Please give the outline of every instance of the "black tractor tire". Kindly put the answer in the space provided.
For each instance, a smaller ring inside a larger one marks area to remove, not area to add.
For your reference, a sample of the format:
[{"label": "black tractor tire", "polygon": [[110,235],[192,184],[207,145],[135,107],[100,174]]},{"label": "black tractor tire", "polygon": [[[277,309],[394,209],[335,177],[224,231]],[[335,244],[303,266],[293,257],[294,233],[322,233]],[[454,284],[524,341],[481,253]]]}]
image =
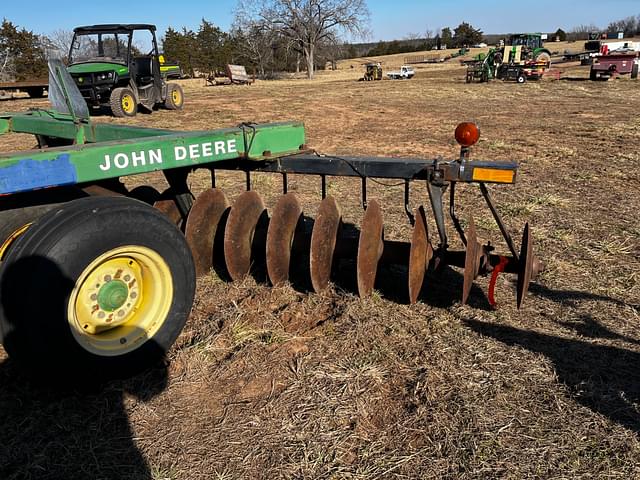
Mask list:
[{"label": "black tractor tire", "polygon": [[67,202],[83,197],[88,196],[78,188],[61,188],[59,189],[49,189],[11,195],[4,200],[3,209],[0,213],[0,261],[5,257],[19,236],[25,232],[30,226],[34,222],[49,211]]},{"label": "black tractor tire", "polygon": [[113,90],[111,93],[109,102],[112,113],[115,117],[132,117],[136,116],[138,109],[136,98],[134,93],[129,87],[121,87]]},{"label": "black tractor tire", "polygon": [[39,377],[60,382],[87,383],[134,374],[156,363],[172,345],[183,328],[191,309],[195,288],[195,270],[190,250],[182,233],[159,212],[144,203],[124,197],[90,197],[69,202],[45,214],[18,240],[0,267],[0,339],[9,355]]},{"label": "black tractor tire", "polygon": [[33,88],[28,88],[26,91],[30,98],[43,98],[45,89],[44,87],[31,87]]},{"label": "black tractor tire", "polygon": [[179,110],[183,108],[184,102],[184,94],[181,86],[175,83],[167,83],[167,94],[164,103],[165,108],[172,110]]},{"label": "black tractor tire", "polygon": [[536,63],[537,62],[544,62],[548,65],[550,65],[551,61],[551,56],[546,52],[540,52],[535,58]]},{"label": "black tractor tire", "polygon": [[640,67],[637,63],[633,65],[631,73],[631,79],[637,79],[638,77]]}]

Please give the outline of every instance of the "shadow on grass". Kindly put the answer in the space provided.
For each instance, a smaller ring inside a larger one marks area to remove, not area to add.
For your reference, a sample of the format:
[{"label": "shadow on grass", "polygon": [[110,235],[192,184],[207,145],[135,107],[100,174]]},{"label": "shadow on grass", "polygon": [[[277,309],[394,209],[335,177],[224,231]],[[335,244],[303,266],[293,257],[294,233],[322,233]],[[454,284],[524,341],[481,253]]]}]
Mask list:
[{"label": "shadow on grass", "polygon": [[521,347],[530,351],[543,354],[553,362],[560,381],[568,387],[575,401],[627,428],[640,434],[640,413],[637,408],[640,398],[640,353],[617,347],[600,345],[569,339],[473,320],[464,320],[465,324],[479,334],[499,340],[507,345]]},{"label": "shadow on grass", "polygon": [[[106,377],[115,378],[106,368],[114,362],[92,362],[92,356],[76,354],[81,347],[74,345],[66,321],[66,301],[75,283],[55,263],[45,257],[26,255],[2,265],[0,289],[0,331],[5,349],[16,356],[0,363],[0,478],[4,480],[21,479],[103,479],[120,478],[143,479],[151,478],[149,466],[135,445],[125,406],[125,399],[130,397],[132,402],[149,400],[165,389],[167,382],[167,371],[165,363],[128,380],[99,380]],[[129,356],[129,369],[140,365],[139,358]],[[157,344],[149,342],[150,348],[158,350]]]},{"label": "shadow on grass", "polygon": [[[640,305],[628,303],[614,298],[593,293],[574,290],[556,290],[550,289],[540,284],[532,283],[529,290],[530,294],[536,296],[550,300],[556,303],[562,304],[574,308],[580,308],[580,302],[585,301],[594,301],[602,303],[607,303],[619,307],[626,307],[637,310],[640,310]],[[614,340],[622,340],[626,342],[640,345],[640,340],[614,332],[598,322],[589,313],[580,315],[577,320],[570,321],[555,320],[556,323],[570,329],[583,336],[591,338],[598,338]]]},{"label": "shadow on grass", "polygon": [[573,306],[578,306],[577,301],[587,300],[591,300],[603,302],[608,302],[620,306],[626,306],[638,309],[640,308],[640,304],[632,304],[610,297],[589,292],[574,290],[557,290],[551,289],[537,283],[531,283],[529,291],[533,295],[548,299],[558,303],[564,303]]},{"label": "shadow on grass", "polygon": [[159,368],[127,381],[113,381],[101,386],[66,388],[58,388],[44,385],[31,379],[11,359],[0,364],[0,426],[0,478],[5,480],[18,479],[113,479],[117,478],[146,479],[152,478],[149,466],[134,443],[133,436],[124,405],[125,395],[131,395],[142,402],[163,390],[166,384],[166,369]]}]

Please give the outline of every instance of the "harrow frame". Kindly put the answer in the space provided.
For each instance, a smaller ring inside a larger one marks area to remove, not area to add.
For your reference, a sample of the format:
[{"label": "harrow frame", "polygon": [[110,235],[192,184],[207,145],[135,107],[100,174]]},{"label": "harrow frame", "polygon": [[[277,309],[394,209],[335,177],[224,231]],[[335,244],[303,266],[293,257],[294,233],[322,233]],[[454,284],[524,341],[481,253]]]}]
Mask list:
[{"label": "harrow frame", "polygon": [[[468,246],[468,239],[455,212],[457,183],[477,183],[511,254],[505,263],[502,256],[492,254],[490,245],[478,251],[482,259],[472,276],[490,273],[502,262],[502,270],[508,273],[518,273],[520,264],[517,249],[501,218],[488,190],[487,184],[511,184],[516,182],[518,165],[514,162],[470,160],[470,148],[463,146],[459,157],[448,161],[441,159],[323,156],[306,147],[304,126],[298,122],[267,124],[242,124],[236,128],[196,132],[187,132],[96,123],[48,110],[37,110],[18,114],[0,114],[0,134],[12,132],[29,133],[36,136],[41,148],[12,154],[0,153],[0,195],[10,195],[74,185],[92,195],[124,194],[114,183],[121,177],[162,170],[172,190],[176,208],[172,213],[186,222],[193,203],[193,197],[187,185],[187,176],[200,167],[211,172],[212,189],[216,187],[216,170],[244,171],[247,177],[247,190],[251,189],[250,173],[258,172],[280,174],[283,180],[283,194],[288,193],[287,174],[315,175],[321,178],[322,198],[326,198],[326,176],[361,178],[362,184],[362,206],[367,209],[367,179],[403,180],[405,189],[405,211],[411,223],[415,226],[415,215],[409,208],[410,183],[417,181],[425,182],[438,232],[439,244],[431,257],[440,265],[447,264],[464,268],[466,254],[449,251],[449,239],[445,224],[445,191],[450,188],[448,213],[462,242]],[[396,258],[406,256],[405,252],[385,255]],[[47,147],[61,143],[72,143],[64,146]],[[467,300],[468,292],[463,295],[463,301]]]},{"label": "harrow frame", "polygon": [[[533,254],[531,231],[526,224],[519,253],[489,193],[488,184],[511,184],[516,181],[518,164],[470,159],[470,148],[480,137],[476,125],[468,124],[455,135],[461,146],[459,157],[450,160],[410,158],[344,157],[317,154],[306,146],[304,126],[298,122],[263,124],[246,123],[231,129],[188,132],[102,124],[55,111],[37,110],[18,114],[0,114],[0,135],[13,132],[34,134],[38,142],[38,149],[0,154],[0,233],[8,218],[14,224],[1,237],[0,259],[16,262],[12,250],[18,251],[53,221],[50,216],[40,223],[35,213],[55,209],[70,188],[80,196],[141,198],[124,187],[119,178],[161,170],[171,188],[149,201],[185,233],[182,241],[192,252],[183,262],[193,266],[196,275],[205,274],[215,267],[222,245],[226,272],[234,281],[250,274],[256,261],[256,243],[262,250],[261,257],[272,285],[287,281],[294,256],[309,251],[309,276],[313,290],[320,291],[328,286],[336,259],[356,259],[358,293],[364,298],[373,292],[379,263],[408,264],[408,300],[413,304],[420,298],[426,271],[449,265],[464,269],[462,303],[466,303],[476,276],[491,274],[489,301],[495,307],[494,288],[499,272],[517,274],[517,304],[520,309],[531,280],[543,267]],[[493,245],[479,243],[472,217],[465,232],[456,213],[456,184],[477,183],[508,247],[509,255],[495,254]],[[411,243],[385,240],[382,210],[377,200],[368,198],[367,185],[380,179],[400,180],[396,185],[404,187],[404,210],[413,228]],[[327,193],[326,180],[328,176],[360,178],[364,215],[358,239],[341,234],[342,216],[338,202]],[[288,174],[314,175],[320,179],[322,198],[311,232],[306,228],[302,208],[288,188]],[[259,194],[252,190],[251,174],[259,172],[282,176],[282,195],[270,218]],[[216,184],[216,172],[226,170],[240,171],[246,174],[246,189],[232,205]],[[425,208],[410,209],[411,184],[424,184],[437,228],[438,245],[434,247],[429,237]],[[134,310],[108,313],[88,304],[92,312],[84,328],[99,335],[113,327],[91,316],[97,311],[110,322],[118,315],[134,315]],[[186,180],[196,168],[211,171],[211,187],[195,199]],[[466,250],[450,251],[445,218],[448,214]],[[93,215],[89,202],[70,201],[69,211],[59,210],[63,218],[73,214],[71,204],[83,215]],[[122,361],[137,352],[122,348],[122,353],[99,356],[103,363]],[[187,309],[177,316],[172,331],[175,337],[186,320]],[[103,276],[111,291],[128,292],[122,285],[113,286],[112,272]],[[0,335],[6,339],[3,314],[0,304]],[[92,341],[92,336],[80,331],[75,337]],[[0,264],[0,284],[5,283],[4,266]],[[192,302],[186,290],[181,301]],[[138,201],[130,206],[137,211],[142,207]],[[146,207],[157,229],[152,208]],[[106,217],[117,230],[117,219]],[[109,260],[95,268],[110,268]],[[41,347],[41,338],[28,339]],[[95,232],[96,241],[104,235],[100,230]],[[132,251],[144,251],[144,247],[132,247]],[[121,198],[113,204],[122,209]],[[140,325],[150,325],[146,318]]]}]

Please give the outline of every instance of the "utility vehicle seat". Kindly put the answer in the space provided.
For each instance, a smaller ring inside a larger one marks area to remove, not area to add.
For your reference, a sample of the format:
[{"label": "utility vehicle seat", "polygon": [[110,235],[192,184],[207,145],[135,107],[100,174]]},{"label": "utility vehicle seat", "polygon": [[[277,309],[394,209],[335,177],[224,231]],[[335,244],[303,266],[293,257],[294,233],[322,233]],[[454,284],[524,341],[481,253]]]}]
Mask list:
[{"label": "utility vehicle seat", "polygon": [[153,81],[153,58],[148,56],[142,57],[135,57],[133,60],[135,71],[135,79],[138,84],[142,85],[150,83]]}]

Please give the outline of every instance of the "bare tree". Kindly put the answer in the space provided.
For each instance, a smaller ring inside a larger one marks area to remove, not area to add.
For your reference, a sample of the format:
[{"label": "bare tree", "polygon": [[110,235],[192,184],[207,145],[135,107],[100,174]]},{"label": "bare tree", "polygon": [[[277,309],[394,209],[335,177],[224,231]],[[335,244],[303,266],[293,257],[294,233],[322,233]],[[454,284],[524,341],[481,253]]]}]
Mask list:
[{"label": "bare tree", "polygon": [[568,35],[568,39],[573,41],[580,40],[589,40],[590,34],[600,32],[601,28],[593,24],[585,25],[584,24],[575,27],[570,31]]},{"label": "bare tree", "polygon": [[427,26],[425,30],[425,38],[428,40],[435,38],[438,29],[432,29]]},{"label": "bare tree", "polygon": [[47,46],[47,52],[49,57],[61,58],[63,59],[67,57],[69,53],[72,43],[74,34],[71,30],[58,29],[46,36],[49,42]]},{"label": "bare tree", "polygon": [[337,36],[341,32],[348,33],[354,36],[364,36],[367,32],[369,14],[365,0],[259,0],[254,2],[241,2],[243,6],[242,13],[249,16],[252,21],[291,41],[294,47],[301,50],[307,65],[307,73],[309,79],[313,78],[315,67],[315,57],[318,46],[333,36]]},{"label": "bare tree", "polygon": [[273,62],[274,43],[274,39],[272,34],[257,23],[252,25],[247,25],[242,28],[237,27],[233,30],[232,35],[236,40],[241,51],[240,58],[248,59],[257,69],[260,77],[264,78],[268,65]]},{"label": "bare tree", "polygon": [[0,49],[0,81],[13,81],[15,77],[15,71],[13,59],[11,55],[10,51],[7,47],[6,49]]},{"label": "bare tree", "polygon": [[607,31],[611,33],[623,32],[627,36],[632,36],[637,34],[640,30],[640,15],[636,16],[638,17],[630,16],[625,18],[611,23],[607,26]]},{"label": "bare tree", "polygon": [[239,0],[234,11],[235,17],[232,27],[232,35],[236,40],[240,58],[246,59],[256,67],[261,78],[265,77],[266,70],[269,64],[273,63],[275,46],[277,40],[276,35],[265,23],[261,21],[257,3],[250,0]]}]

